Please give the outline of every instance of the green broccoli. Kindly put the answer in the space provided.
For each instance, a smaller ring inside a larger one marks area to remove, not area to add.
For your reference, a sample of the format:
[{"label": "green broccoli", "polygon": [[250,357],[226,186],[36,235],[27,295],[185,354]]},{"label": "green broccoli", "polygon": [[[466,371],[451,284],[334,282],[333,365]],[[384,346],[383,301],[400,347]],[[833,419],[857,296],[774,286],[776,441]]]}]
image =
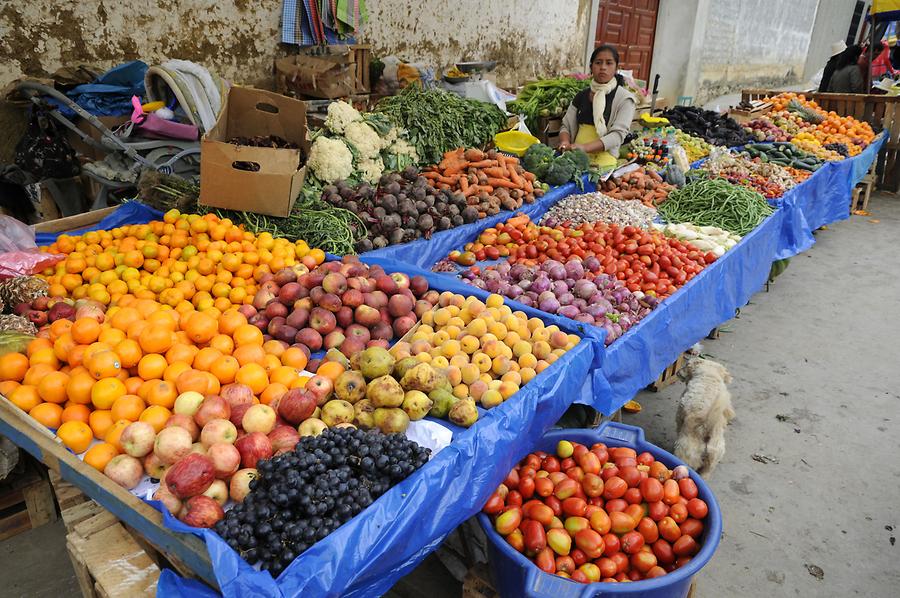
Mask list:
[{"label": "green broccoli", "polygon": [[562,156],[572,162],[575,167],[577,173],[583,173],[589,170],[590,166],[590,159],[584,151],[579,149],[575,149],[567,152]]},{"label": "green broccoli", "polygon": [[572,161],[563,157],[560,157],[552,162],[547,169],[546,174],[542,179],[551,185],[556,186],[562,185],[570,181],[577,176],[576,166]]},{"label": "green broccoli", "polygon": [[523,157],[523,165],[526,170],[535,174],[539,178],[543,178],[539,172],[545,170],[553,160],[555,153],[553,149],[546,145],[537,143],[530,146],[526,151]]}]

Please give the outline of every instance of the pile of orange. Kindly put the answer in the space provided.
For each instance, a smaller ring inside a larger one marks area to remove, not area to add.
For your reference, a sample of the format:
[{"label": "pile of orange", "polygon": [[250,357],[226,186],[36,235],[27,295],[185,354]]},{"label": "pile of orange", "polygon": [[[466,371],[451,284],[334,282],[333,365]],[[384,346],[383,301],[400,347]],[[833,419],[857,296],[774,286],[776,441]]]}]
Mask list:
[{"label": "pile of orange", "polygon": [[818,144],[823,146],[832,143],[842,143],[848,148],[848,153],[852,156],[859,154],[865,146],[872,142],[875,136],[874,132],[869,123],[860,121],[851,116],[842,116],[833,111],[824,111],[815,101],[807,100],[804,95],[790,92],[780,94],[772,99],[774,111],[786,110],[792,99],[823,117],[823,121],[806,130]]},{"label": "pile of orange", "polygon": [[302,239],[294,243],[266,232],[256,235],[226,219],[221,219],[214,215],[181,214],[176,210],[169,210],[161,221],[125,226],[105,231],[89,231],[80,236],[61,235],[55,243],[46,248],[48,252],[66,254],[66,259],[44,273],[50,285],[49,294],[55,297],[89,298],[113,306],[127,294],[143,299],[154,299],[166,305],[185,309],[189,306],[201,311],[214,307],[220,311],[251,302],[262,276],[299,263],[310,269],[323,262],[326,255],[319,249],[311,249]]},{"label": "pile of orange", "polygon": [[[26,353],[10,353],[0,356],[0,393],[45,426],[55,430],[63,443],[78,454],[86,450],[93,439],[102,441],[89,449],[84,460],[101,470],[112,456],[122,451],[118,438],[130,422],[145,421],[159,431],[170,417],[176,398],[187,390],[216,395],[224,385],[236,382],[249,386],[259,402],[269,404],[290,389],[305,386],[308,377],[301,374],[309,361],[302,350],[277,341],[265,341],[262,333],[235,308],[221,311],[214,306],[200,312],[189,302],[170,307],[147,298],[124,295],[108,310],[103,323],[91,318],[55,321],[28,345]],[[345,370],[338,362],[325,362],[317,372],[334,380]]]}]

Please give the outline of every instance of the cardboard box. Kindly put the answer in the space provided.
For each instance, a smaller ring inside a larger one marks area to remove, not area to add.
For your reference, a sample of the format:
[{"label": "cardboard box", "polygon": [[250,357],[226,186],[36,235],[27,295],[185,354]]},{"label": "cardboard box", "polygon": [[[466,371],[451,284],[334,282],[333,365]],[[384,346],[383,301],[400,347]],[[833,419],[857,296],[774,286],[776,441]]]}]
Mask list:
[{"label": "cardboard box", "polygon": [[356,72],[353,52],[346,52],[339,54],[316,56],[300,54],[275,60],[276,82],[276,89],[285,94],[326,99],[346,97],[356,92]]},{"label": "cardboard box", "polygon": [[[209,206],[283,217],[288,215],[304,183],[306,172],[305,159],[309,151],[306,122],[306,106],[304,102],[270,92],[248,88],[232,87],[215,127],[204,135],[201,146],[201,182],[200,203]],[[227,142],[234,137],[250,137],[276,135],[298,145],[302,149],[282,149],[239,146]],[[242,169],[252,163],[254,170]]]}]

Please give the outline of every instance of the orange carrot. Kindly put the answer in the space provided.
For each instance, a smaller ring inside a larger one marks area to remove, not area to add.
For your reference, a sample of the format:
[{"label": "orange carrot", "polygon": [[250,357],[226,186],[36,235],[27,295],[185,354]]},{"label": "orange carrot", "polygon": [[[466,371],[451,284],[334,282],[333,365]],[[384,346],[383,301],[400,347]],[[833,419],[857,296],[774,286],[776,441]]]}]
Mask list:
[{"label": "orange carrot", "polygon": [[496,160],[484,160],[477,162],[470,162],[469,165],[470,168],[486,168],[496,166],[498,164]]},{"label": "orange carrot", "polygon": [[532,182],[535,180],[535,175],[532,173],[528,171],[523,171],[522,175],[527,181]]},{"label": "orange carrot", "polygon": [[460,191],[462,191],[464,196],[469,188],[469,184],[468,177],[466,176],[461,176],[459,179],[459,183]]},{"label": "orange carrot", "polygon": [[421,176],[427,179],[433,180],[437,180],[441,177],[440,173],[432,171],[421,172]]},{"label": "orange carrot", "polygon": [[518,185],[510,181],[504,179],[494,178],[488,178],[488,184],[496,188],[518,189],[520,187]]},{"label": "orange carrot", "polygon": [[519,164],[519,160],[517,157],[507,156],[501,154],[499,157],[502,161],[508,164],[517,165]]},{"label": "orange carrot", "polygon": [[508,174],[506,169],[498,166],[499,167],[495,167],[485,168],[481,170],[488,176],[495,178],[506,178]]},{"label": "orange carrot", "polygon": [[468,162],[462,161],[464,162],[458,162],[451,165],[444,169],[443,170],[443,176],[449,176],[457,174],[463,171],[468,166]]},{"label": "orange carrot", "polygon": [[508,167],[509,179],[514,183],[520,188],[524,186],[524,181],[522,177],[517,173],[516,166],[511,163],[508,163]]}]

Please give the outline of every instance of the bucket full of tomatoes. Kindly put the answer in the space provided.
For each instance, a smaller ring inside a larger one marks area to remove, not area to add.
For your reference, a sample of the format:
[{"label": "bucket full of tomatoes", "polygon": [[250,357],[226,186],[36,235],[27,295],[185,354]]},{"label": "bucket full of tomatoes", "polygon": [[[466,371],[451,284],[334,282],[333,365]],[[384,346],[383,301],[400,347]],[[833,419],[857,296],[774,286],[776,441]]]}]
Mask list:
[{"label": "bucket full of tomatoes", "polygon": [[640,428],[608,421],[596,429],[551,431],[540,440],[536,451],[528,455],[511,472],[485,505],[479,519],[488,539],[488,552],[496,590],[504,597],[519,596],[565,598],[621,595],[630,598],[684,598],[688,594],[693,576],[710,560],[719,543],[722,526],[720,509],[710,489],[699,476],[671,454],[647,442]]}]

